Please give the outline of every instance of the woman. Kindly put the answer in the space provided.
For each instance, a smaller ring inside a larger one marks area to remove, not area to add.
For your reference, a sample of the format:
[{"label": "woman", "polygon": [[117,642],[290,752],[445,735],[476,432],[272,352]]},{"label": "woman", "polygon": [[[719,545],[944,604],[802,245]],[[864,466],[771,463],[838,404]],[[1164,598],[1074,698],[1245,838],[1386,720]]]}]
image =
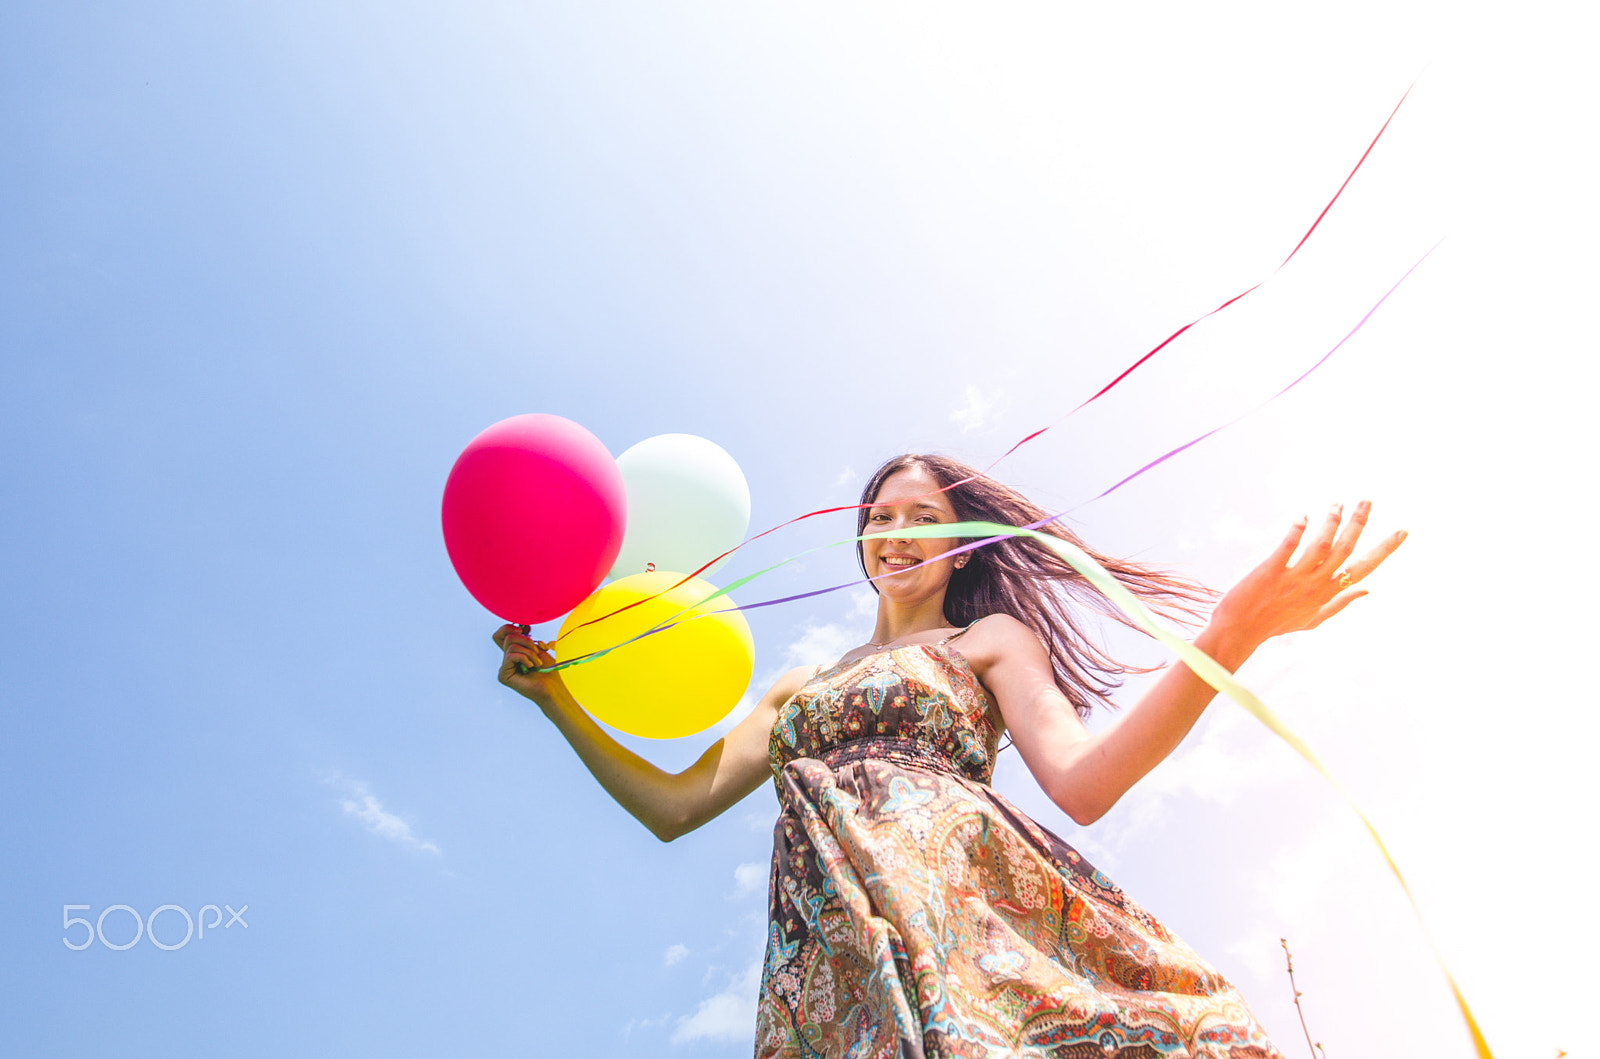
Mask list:
[{"label": "woman", "polygon": [[[669,775],[616,744],[566,692],[547,648],[506,625],[494,637],[506,652],[499,679],[539,704],[606,790],[663,841],[695,829],[772,779],[781,801],[769,894],[770,923],[757,1026],[757,1057],[1151,1056],[1264,1057],[1278,1055],[1233,987],[1065,844],[988,787],[1000,736],[1006,732],[1046,794],[1080,825],[1093,822],[1178,745],[1215,693],[1184,665],[1173,666],[1115,723],[1091,734],[1081,719],[1129,669],[1106,656],[1080,631],[1063,595],[1116,615],[1055,554],[1035,541],[1009,540],[943,559],[959,540],[894,536],[903,527],[977,520],[1024,526],[1046,514],[1010,489],[942,457],[909,455],[885,463],[864,489],[860,532],[883,533],[858,545],[859,560],[880,594],[874,636],[830,667],[789,671],[769,690],[755,710],[684,772]],[[1369,510],[1363,502],[1347,521],[1336,506],[1295,557],[1307,524],[1298,521],[1272,555],[1220,599],[1194,644],[1232,671],[1270,636],[1314,627],[1366,592],[1354,587],[1405,539],[1399,532],[1350,563]],[[1137,595],[1160,610],[1190,615],[1209,594],[1177,577],[1095,556]]]}]

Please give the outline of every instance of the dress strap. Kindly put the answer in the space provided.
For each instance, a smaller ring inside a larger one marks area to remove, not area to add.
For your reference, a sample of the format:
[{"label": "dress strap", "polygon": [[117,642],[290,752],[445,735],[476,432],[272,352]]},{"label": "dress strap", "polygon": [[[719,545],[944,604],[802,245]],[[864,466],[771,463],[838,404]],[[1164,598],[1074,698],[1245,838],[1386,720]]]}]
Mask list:
[{"label": "dress strap", "polygon": [[987,616],[986,615],[977,619],[965,626],[948,635],[936,643],[935,646],[943,646],[966,633]]}]

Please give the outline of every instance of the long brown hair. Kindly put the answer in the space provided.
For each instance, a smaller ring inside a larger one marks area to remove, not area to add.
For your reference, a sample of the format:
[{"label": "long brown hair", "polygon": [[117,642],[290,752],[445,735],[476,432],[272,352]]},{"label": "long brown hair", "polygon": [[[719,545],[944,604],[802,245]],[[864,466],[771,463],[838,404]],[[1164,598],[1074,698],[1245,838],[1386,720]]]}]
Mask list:
[{"label": "long brown hair", "polygon": [[[1109,705],[1108,692],[1121,685],[1124,674],[1151,671],[1117,661],[1095,642],[1071,604],[1078,603],[1133,629],[1138,627],[1047,546],[1033,539],[1011,538],[968,552],[969,562],[953,571],[944,602],[944,618],[953,625],[963,627],[986,615],[1006,612],[1026,624],[1049,650],[1055,683],[1080,715],[1087,715],[1097,702]],[[984,521],[1020,527],[1046,519],[1049,514],[1014,490],[957,461],[938,455],[906,454],[885,462],[865,484],[860,502],[866,506],[875,501],[889,475],[919,465],[942,487],[950,487],[947,493],[959,521]],[[1052,521],[1038,531],[1073,543],[1106,569],[1143,602],[1165,616],[1193,625],[1217,594],[1194,581],[1098,553],[1061,524]],[[869,508],[858,510],[858,535],[866,532]],[[867,574],[860,542],[856,543],[858,561]]]}]

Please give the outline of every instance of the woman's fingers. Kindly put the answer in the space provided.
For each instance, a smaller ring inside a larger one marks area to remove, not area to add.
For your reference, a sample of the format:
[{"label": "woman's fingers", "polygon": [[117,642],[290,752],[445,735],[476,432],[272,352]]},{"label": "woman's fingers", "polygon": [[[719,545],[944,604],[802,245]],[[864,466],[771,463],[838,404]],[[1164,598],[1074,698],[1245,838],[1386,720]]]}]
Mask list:
[{"label": "woman's fingers", "polygon": [[1392,533],[1354,561],[1350,558],[1367,526],[1371,505],[1363,500],[1346,516],[1338,504],[1309,536],[1306,518],[1297,520],[1272,554],[1230,589],[1218,603],[1214,618],[1237,628],[1239,634],[1257,644],[1275,635],[1314,628],[1368,592],[1355,586],[1387,558],[1405,540],[1405,532]]},{"label": "woman's fingers", "polygon": [[1367,523],[1371,507],[1370,502],[1364,500],[1359,502],[1349,519],[1345,521],[1331,550],[1326,558],[1326,564],[1335,569],[1339,568],[1352,554]]},{"label": "woman's fingers", "polygon": [[1346,564],[1343,569],[1350,585],[1366,577],[1402,544],[1408,535],[1405,531],[1397,531],[1384,538],[1381,542],[1359,558]]},{"label": "woman's fingers", "polygon": [[1263,567],[1271,566],[1280,569],[1286,568],[1300,542],[1307,525],[1307,521],[1303,516],[1295,522],[1275,550],[1263,563]]},{"label": "woman's fingers", "polygon": [[498,629],[492,634],[493,641],[503,649],[509,637],[520,636],[526,639],[530,627],[526,625],[505,624]]},{"label": "woman's fingers", "polygon": [[1313,629],[1341,611],[1354,601],[1369,594],[1366,590],[1358,589],[1353,589],[1340,593],[1319,610],[1314,619],[1306,628]]},{"label": "woman's fingers", "polygon": [[[1334,582],[1336,593],[1318,612],[1313,623],[1307,628],[1314,628],[1341,611],[1355,600],[1369,594],[1367,590],[1353,587],[1367,576],[1403,543],[1407,535],[1406,531],[1396,531],[1388,536],[1358,559],[1347,562],[1334,561],[1337,571]],[[1348,525],[1330,556],[1330,560],[1346,559],[1353,548],[1361,528],[1365,524],[1370,505],[1363,501],[1351,522],[1360,521],[1353,533]]]},{"label": "woman's fingers", "polygon": [[1354,562],[1346,562],[1354,552],[1367,525],[1371,510],[1371,502],[1363,500],[1357,504],[1347,519],[1343,517],[1342,505],[1335,504],[1313,537],[1307,541],[1301,554],[1292,567],[1296,573],[1322,573],[1335,580],[1342,591],[1369,573],[1404,540],[1405,534],[1401,532],[1387,538],[1378,546]]},{"label": "woman's fingers", "polygon": [[512,678],[526,675],[540,667],[531,647],[520,644],[511,643],[507,645],[500,671],[500,678],[503,683],[510,683]]},{"label": "woman's fingers", "polygon": [[542,644],[529,638],[524,630],[525,626],[506,625],[502,627],[493,634],[493,641],[504,651],[509,651],[515,648],[520,649],[526,649],[539,648],[548,649],[548,645]]},{"label": "woman's fingers", "polygon": [[506,625],[494,634],[494,639],[504,652],[504,658],[501,669],[501,678],[503,682],[513,675],[523,676],[552,665],[555,661],[550,644],[530,639],[525,633],[526,626]]},{"label": "woman's fingers", "polygon": [[1328,558],[1333,549],[1335,537],[1342,522],[1342,505],[1335,503],[1310,539],[1306,541],[1303,552],[1293,566],[1297,572],[1315,569],[1321,566]]}]

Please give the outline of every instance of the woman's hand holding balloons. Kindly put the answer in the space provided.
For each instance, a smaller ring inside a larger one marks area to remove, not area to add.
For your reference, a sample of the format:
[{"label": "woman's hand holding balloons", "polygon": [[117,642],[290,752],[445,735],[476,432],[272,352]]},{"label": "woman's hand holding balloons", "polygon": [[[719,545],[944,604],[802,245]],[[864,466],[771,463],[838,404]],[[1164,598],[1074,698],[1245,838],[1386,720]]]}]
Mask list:
[{"label": "woman's hand holding balloons", "polygon": [[[504,625],[493,636],[505,655],[498,675],[502,683],[536,702],[605,790],[661,840],[669,841],[716,817],[758,787],[771,781],[766,745],[780,705],[799,690],[812,670],[801,667],[784,675],[741,722],[709,748],[696,763],[677,773],[668,773],[618,743],[576,701],[559,671],[540,669],[556,662],[547,644],[530,639],[517,625]],[[677,674],[656,672],[657,678],[670,682]]]},{"label": "woman's hand holding balloons", "polygon": [[506,624],[493,634],[494,642],[505,652],[498,676],[501,683],[546,708],[552,704],[554,688],[562,683],[559,672],[542,670],[556,661],[547,644],[532,640],[516,625]]},{"label": "woman's hand holding balloons", "polygon": [[[1315,628],[1368,592],[1355,586],[1396,550],[1406,537],[1404,530],[1392,533],[1358,558],[1351,560],[1369,516],[1370,504],[1363,500],[1346,520],[1341,505],[1335,505],[1311,538],[1303,540],[1308,521],[1299,519],[1273,552],[1224,595],[1215,610],[1209,631],[1222,638],[1227,654],[1248,654],[1271,636]],[[1231,660],[1218,657],[1226,665]]]}]

